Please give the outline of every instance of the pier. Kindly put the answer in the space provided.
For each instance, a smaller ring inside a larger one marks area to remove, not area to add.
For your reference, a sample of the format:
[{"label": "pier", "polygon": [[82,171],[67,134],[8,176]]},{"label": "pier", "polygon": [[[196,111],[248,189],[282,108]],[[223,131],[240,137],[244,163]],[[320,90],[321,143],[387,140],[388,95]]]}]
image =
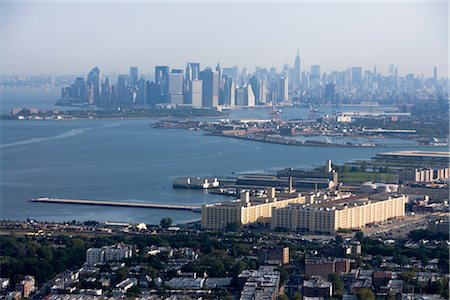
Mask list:
[{"label": "pier", "polygon": [[183,210],[189,210],[195,212],[201,212],[201,206],[189,205],[163,204],[152,203],[136,202],[115,201],[93,200],[71,199],[54,198],[44,197],[39,198],[33,198],[28,201],[33,202],[52,203],[69,204],[90,205],[113,206],[127,207],[144,208],[162,209]]}]

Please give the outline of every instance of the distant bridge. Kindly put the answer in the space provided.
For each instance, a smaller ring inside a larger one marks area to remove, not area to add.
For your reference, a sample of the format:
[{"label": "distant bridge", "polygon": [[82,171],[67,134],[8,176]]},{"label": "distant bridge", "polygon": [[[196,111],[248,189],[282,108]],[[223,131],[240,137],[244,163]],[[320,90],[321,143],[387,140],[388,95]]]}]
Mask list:
[{"label": "distant bridge", "polygon": [[71,199],[56,198],[44,197],[39,198],[33,198],[28,201],[33,202],[53,203],[70,204],[90,205],[113,206],[127,207],[146,208],[162,209],[183,210],[189,210],[195,212],[201,212],[201,206],[189,205],[163,204],[151,203],[135,202],[113,201],[93,200]]}]

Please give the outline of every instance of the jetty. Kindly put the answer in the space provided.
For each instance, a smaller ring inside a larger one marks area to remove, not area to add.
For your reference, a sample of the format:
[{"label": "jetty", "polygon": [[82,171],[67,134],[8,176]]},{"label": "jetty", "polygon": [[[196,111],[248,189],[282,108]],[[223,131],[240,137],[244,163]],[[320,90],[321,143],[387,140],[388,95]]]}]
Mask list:
[{"label": "jetty", "polygon": [[41,197],[39,198],[33,198],[29,200],[30,202],[47,203],[73,204],[86,205],[116,206],[125,207],[146,208],[161,209],[184,210],[189,210],[195,212],[201,212],[201,206],[191,205],[164,204],[153,203],[137,202],[116,201],[102,200],[95,200],[73,199],[54,198],[46,197]]}]

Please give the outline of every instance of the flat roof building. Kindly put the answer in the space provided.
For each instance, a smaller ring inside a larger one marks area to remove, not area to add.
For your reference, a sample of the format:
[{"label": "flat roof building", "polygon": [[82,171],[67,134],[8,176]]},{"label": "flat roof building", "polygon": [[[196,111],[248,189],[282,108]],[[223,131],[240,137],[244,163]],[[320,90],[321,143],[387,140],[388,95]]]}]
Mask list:
[{"label": "flat roof building", "polygon": [[354,229],[361,228],[372,223],[382,222],[392,218],[405,217],[405,205],[408,201],[408,196],[403,196],[391,197],[381,200],[376,200],[354,196],[349,198],[345,198],[338,200],[326,200],[311,204],[291,204],[283,207],[273,208],[271,223],[272,228],[280,227],[295,231],[311,233],[326,234],[333,234],[339,229]]},{"label": "flat roof building", "polygon": [[249,192],[241,192],[240,199],[232,201],[227,201],[219,203],[203,205],[201,215],[201,223],[203,229],[207,229],[216,230],[225,229],[228,224],[239,223],[243,225],[247,225],[256,223],[261,224],[270,224],[270,220],[272,216],[272,209],[286,206],[293,203],[305,203],[305,197],[300,194],[293,194],[285,193],[276,195],[274,187],[267,191],[266,196],[258,197],[254,197],[250,198]]}]

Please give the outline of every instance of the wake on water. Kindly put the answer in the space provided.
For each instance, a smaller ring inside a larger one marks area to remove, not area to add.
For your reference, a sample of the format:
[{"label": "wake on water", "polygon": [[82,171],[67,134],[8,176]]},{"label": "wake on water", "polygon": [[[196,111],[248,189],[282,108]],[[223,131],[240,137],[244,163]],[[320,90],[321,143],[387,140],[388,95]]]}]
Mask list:
[{"label": "wake on water", "polygon": [[20,146],[30,144],[37,143],[50,140],[54,140],[67,138],[78,135],[92,128],[79,128],[77,129],[72,129],[68,131],[54,136],[39,138],[32,138],[28,140],[21,141],[5,144],[0,145],[0,149],[9,147]]}]

